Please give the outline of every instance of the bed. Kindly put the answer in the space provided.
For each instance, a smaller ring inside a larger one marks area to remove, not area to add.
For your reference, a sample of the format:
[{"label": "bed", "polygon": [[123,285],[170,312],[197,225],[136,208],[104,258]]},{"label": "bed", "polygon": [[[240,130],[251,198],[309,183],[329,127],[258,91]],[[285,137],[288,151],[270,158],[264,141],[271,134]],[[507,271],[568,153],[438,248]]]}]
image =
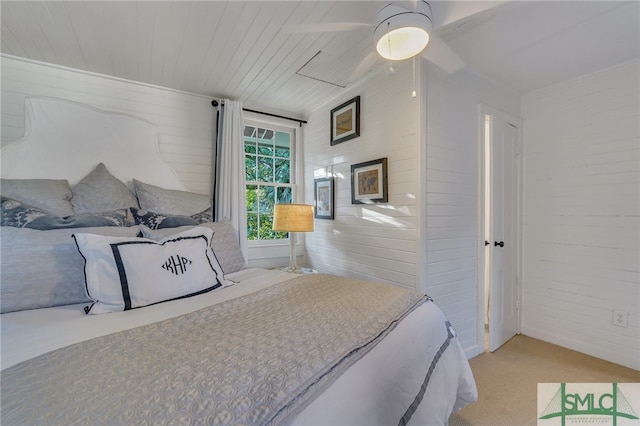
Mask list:
[{"label": "bed", "polygon": [[2,279],[1,416],[2,424],[144,424],[445,425],[451,413],[478,399],[469,364],[452,327],[436,304],[427,296],[393,286],[319,273],[302,275],[247,267],[229,222],[211,222],[209,198],[188,192],[159,155],[156,126],[139,119],[59,99],[29,97],[25,103],[26,137],[2,149],[2,183],[3,225],[0,229]]}]

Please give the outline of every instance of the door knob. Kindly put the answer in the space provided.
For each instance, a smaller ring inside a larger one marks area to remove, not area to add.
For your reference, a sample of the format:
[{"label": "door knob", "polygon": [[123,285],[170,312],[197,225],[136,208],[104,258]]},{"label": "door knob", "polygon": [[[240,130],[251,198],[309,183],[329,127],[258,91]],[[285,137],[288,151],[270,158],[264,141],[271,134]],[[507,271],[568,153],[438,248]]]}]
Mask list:
[{"label": "door knob", "polygon": [[490,245],[490,242],[486,240],[485,239],[485,244],[483,245],[487,246]]},{"label": "door knob", "polygon": [[495,241],[494,244],[494,246],[497,246],[504,247],[504,242],[502,241],[499,242]]}]

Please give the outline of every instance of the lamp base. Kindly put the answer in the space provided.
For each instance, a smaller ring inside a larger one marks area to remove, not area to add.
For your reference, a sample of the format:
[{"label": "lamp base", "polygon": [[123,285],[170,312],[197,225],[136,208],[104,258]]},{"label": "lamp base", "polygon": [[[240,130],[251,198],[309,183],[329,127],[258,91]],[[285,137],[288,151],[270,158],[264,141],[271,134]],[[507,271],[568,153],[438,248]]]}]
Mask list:
[{"label": "lamp base", "polygon": [[307,268],[299,267],[297,264],[297,256],[295,248],[295,234],[292,232],[289,233],[290,249],[290,256],[289,267],[279,268],[286,272],[300,274],[307,274],[318,273],[315,270]]},{"label": "lamp base", "polygon": [[299,274],[315,274],[319,272],[315,270],[310,268],[299,267],[295,266],[297,267],[284,267],[279,269],[285,272]]}]

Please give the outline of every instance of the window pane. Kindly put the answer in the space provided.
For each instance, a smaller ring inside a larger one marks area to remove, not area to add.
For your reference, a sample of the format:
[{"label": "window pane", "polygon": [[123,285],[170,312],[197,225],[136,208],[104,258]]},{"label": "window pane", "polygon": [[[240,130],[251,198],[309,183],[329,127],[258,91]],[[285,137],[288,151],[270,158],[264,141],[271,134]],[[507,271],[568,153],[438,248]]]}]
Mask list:
[{"label": "window pane", "polygon": [[277,188],[277,201],[275,201],[279,204],[290,204],[292,201],[292,189],[288,187],[279,187],[281,188]]},{"label": "window pane", "polygon": [[258,200],[257,186],[253,185],[247,185],[246,192],[246,207],[247,213],[257,212]]},{"label": "window pane", "polygon": [[275,156],[277,157],[290,158],[290,149],[287,149],[276,147],[275,152]]},{"label": "window pane", "polygon": [[290,158],[291,142],[289,133],[277,132],[275,134],[275,155],[279,157]]},{"label": "window pane", "polygon": [[264,129],[260,128],[259,130],[258,128],[258,138],[260,139],[270,141],[268,140],[273,140],[274,136],[274,131],[270,129]]},{"label": "window pane", "polygon": [[277,233],[272,230],[273,220],[273,216],[265,214],[260,214],[260,222],[259,239],[264,240],[274,239]]},{"label": "window pane", "polygon": [[274,207],[275,201],[275,187],[266,186],[265,187],[261,187],[259,203],[259,212],[263,214],[273,214]]},{"label": "window pane", "polygon": [[245,140],[245,153],[254,154],[256,153],[256,145],[255,143],[247,142]]},{"label": "window pane", "polygon": [[258,214],[254,213],[247,213],[247,234],[248,240],[257,240],[259,235],[258,228]]},{"label": "window pane", "polygon": [[257,128],[250,126],[245,126],[244,130],[245,152],[248,153],[256,153],[256,145],[257,141],[256,134]]},{"label": "window pane", "polygon": [[265,146],[267,145],[260,144],[258,147],[258,153],[261,155],[269,156],[273,156],[274,154],[273,147],[271,146]]},{"label": "window pane", "polygon": [[258,171],[257,180],[264,182],[274,182],[273,163],[273,157],[258,157]]},{"label": "window pane", "polygon": [[259,137],[258,144],[258,153],[262,155],[270,156],[274,156],[274,132],[271,130],[263,129],[259,129],[258,132]]},{"label": "window pane", "polygon": [[245,166],[246,180],[249,181],[255,181],[256,179],[256,157],[253,155],[245,155]]},{"label": "window pane", "polygon": [[277,158],[275,160],[275,182],[280,183],[290,183],[290,160]]}]

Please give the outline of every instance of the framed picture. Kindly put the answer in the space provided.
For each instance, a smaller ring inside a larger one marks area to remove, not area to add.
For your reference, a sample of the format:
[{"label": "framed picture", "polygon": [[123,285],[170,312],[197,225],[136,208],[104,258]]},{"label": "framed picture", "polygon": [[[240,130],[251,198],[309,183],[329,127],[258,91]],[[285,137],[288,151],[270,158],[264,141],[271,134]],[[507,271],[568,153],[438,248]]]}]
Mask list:
[{"label": "framed picture", "polygon": [[319,178],[314,180],[315,208],[315,218],[320,219],[327,219],[334,220],[334,179],[332,178]]},{"label": "framed picture", "polygon": [[330,143],[332,146],[360,136],[360,95],[331,110],[331,138]]},{"label": "framed picture", "polygon": [[351,192],[352,204],[385,203],[389,202],[388,201],[387,157],[362,163],[351,165]]}]

